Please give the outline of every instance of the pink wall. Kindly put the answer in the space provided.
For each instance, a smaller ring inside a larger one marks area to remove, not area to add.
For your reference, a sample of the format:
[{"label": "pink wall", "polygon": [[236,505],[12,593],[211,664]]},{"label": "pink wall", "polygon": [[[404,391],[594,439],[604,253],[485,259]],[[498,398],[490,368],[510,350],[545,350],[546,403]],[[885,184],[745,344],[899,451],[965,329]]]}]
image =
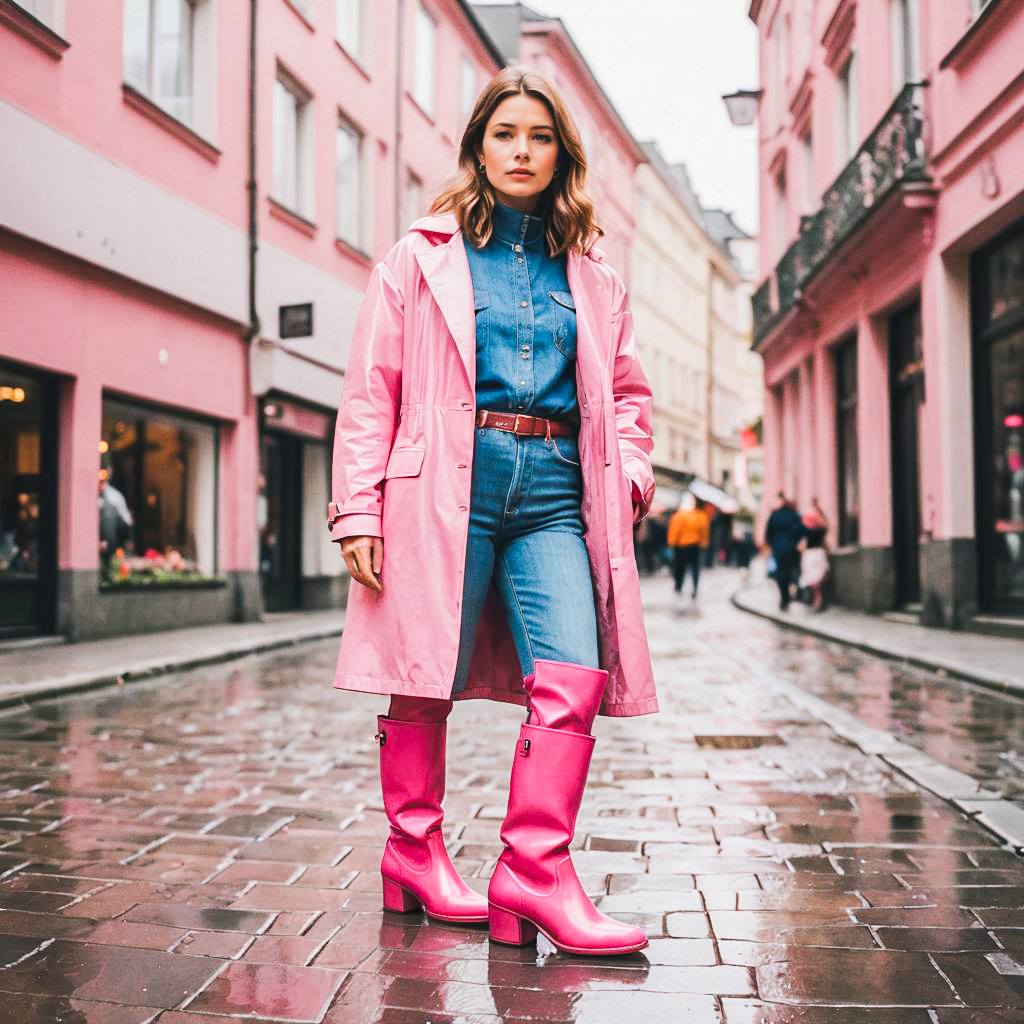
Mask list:
[{"label": "pink wall", "polygon": [[234,324],[182,307],[174,301],[0,231],[0,278],[6,283],[0,298],[0,316],[4,324],[4,355],[63,376],[60,442],[59,568],[90,569],[98,567],[96,486],[103,391],[107,390],[210,417],[221,423],[220,510],[225,519],[218,542],[220,570],[254,569],[255,520],[249,495],[255,494],[255,413],[247,391],[246,348]]},{"label": "pink wall", "polygon": [[248,37],[248,5],[218,4],[217,36],[221,43],[217,57],[218,131],[212,141],[220,151],[203,154],[180,141],[157,122],[126,102],[122,81],[122,3],[97,4],[67,3],[64,36],[71,44],[59,62],[13,31],[1,28],[0,96],[116,163],[136,171],[236,225],[245,225],[246,198],[238,183],[245,181],[247,87]]}]

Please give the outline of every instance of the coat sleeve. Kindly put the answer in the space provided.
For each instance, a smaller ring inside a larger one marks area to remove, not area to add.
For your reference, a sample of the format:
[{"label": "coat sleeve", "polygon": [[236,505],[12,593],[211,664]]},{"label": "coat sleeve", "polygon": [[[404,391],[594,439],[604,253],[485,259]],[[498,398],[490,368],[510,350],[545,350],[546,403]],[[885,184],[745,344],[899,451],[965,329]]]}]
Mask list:
[{"label": "coat sleeve", "polygon": [[639,361],[632,315],[629,309],[627,296],[623,287],[621,299],[612,320],[613,333],[616,341],[613,374],[613,394],[618,442],[623,470],[630,481],[634,508],[634,523],[639,522],[647,513],[654,498],[655,482],[649,455],[653,445],[650,426],[652,395],[649,383]]},{"label": "coat sleeve", "polygon": [[332,499],[328,507],[328,526],[334,542],[356,535],[382,536],[382,484],[398,421],[400,408],[404,325],[404,300],[387,261],[374,267],[354,329],[336,426],[332,470]]}]

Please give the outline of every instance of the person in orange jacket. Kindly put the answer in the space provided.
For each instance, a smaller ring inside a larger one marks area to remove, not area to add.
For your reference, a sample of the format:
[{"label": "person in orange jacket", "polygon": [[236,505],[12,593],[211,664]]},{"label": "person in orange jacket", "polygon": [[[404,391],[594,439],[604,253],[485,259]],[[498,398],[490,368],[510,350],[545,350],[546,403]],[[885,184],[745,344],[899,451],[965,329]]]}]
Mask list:
[{"label": "person in orange jacket", "polygon": [[688,491],[683,497],[680,505],[670,520],[667,541],[673,552],[674,590],[681,594],[687,573],[692,573],[693,581],[692,597],[696,600],[699,581],[701,553],[710,544],[710,525],[707,513],[697,507],[696,498]]}]

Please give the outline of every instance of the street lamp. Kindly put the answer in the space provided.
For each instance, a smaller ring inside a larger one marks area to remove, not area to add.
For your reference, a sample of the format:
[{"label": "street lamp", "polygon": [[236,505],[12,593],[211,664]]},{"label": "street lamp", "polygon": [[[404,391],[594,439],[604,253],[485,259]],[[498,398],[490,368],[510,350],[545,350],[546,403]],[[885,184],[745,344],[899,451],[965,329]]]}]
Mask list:
[{"label": "street lamp", "polygon": [[737,126],[748,126],[753,124],[757,118],[760,100],[763,94],[763,90],[740,90],[734,93],[722,97],[726,105],[732,123]]}]

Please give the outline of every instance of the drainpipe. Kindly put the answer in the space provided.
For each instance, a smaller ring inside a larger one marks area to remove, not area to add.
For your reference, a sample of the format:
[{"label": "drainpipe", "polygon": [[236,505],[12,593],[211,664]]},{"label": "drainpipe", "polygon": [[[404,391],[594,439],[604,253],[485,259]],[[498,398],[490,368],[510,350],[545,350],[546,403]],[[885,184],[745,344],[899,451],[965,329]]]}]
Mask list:
[{"label": "drainpipe", "polygon": [[396,61],[396,77],[394,157],[394,239],[398,240],[406,226],[402,223],[403,217],[403,182],[401,153],[402,135],[402,113],[404,74],[403,60],[404,50],[403,46],[404,30],[405,4],[404,0],[397,0]]},{"label": "drainpipe", "polygon": [[248,89],[248,178],[247,182],[248,202],[248,295],[249,321],[245,337],[252,344],[257,344],[261,330],[256,301],[256,263],[258,247],[257,210],[258,189],[257,178],[257,148],[256,141],[257,99],[256,79],[257,75],[257,18],[258,0],[250,0],[250,23]]}]

